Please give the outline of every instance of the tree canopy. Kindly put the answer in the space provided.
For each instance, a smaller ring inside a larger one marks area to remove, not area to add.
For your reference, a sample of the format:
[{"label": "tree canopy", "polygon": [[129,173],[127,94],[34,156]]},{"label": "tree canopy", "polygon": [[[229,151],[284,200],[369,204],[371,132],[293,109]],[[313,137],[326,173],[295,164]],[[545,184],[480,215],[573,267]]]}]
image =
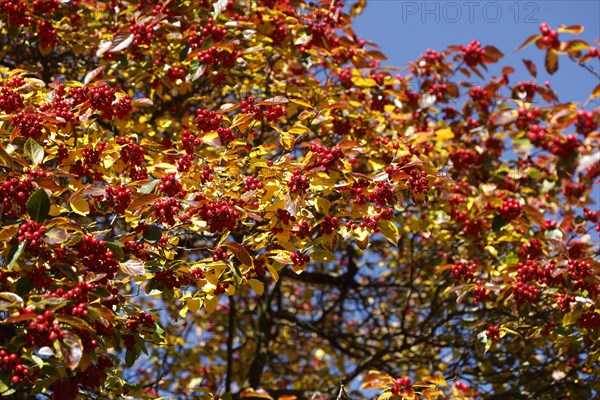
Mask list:
[{"label": "tree canopy", "polygon": [[[600,57],[599,49],[576,37],[582,26],[541,27],[522,44],[540,48],[540,60],[525,60],[522,66],[502,66],[500,76],[490,76],[487,67],[504,57],[496,47],[476,41],[427,52],[404,69],[380,66],[386,55],[354,33],[351,19],[361,13],[366,2],[279,0],[236,1],[0,0],[0,395],[8,398],[73,399],[77,398],[276,399],[585,399],[600,394],[598,370],[600,317],[598,237],[600,216],[591,194],[600,177],[599,110],[589,106],[600,96],[600,85],[581,95],[580,103],[562,103],[550,82],[536,82],[538,66],[556,74],[560,61],[581,64],[581,74],[599,75],[588,63]],[[512,79],[518,68],[532,76],[527,82]]]}]

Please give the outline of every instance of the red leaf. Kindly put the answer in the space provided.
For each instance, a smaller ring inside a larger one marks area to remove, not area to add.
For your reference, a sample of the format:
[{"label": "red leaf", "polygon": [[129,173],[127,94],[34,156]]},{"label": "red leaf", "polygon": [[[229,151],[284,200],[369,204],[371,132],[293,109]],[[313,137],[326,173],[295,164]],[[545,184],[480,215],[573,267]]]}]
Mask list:
[{"label": "red leaf", "polygon": [[534,62],[530,61],[532,60],[523,59],[523,61],[529,72],[532,76],[534,78],[538,77],[537,76],[537,68]]}]

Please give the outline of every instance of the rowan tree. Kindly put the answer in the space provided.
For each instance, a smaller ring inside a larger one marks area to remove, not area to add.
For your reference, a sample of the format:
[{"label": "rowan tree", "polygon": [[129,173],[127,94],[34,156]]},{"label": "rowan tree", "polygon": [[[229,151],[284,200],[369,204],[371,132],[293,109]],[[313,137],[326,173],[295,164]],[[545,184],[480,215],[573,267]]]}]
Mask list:
[{"label": "rowan tree", "polygon": [[[501,76],[490,76],[486,69],[504,56],[496,47],[475,41],[443,50],[428,50],[404,71],[379,65],[385,58],[376,45],[356,36],[351,23],[367,2],[268,0],[252,1],[0,0],[0,395],[15,398],[333,399],[593,398],[600,390],[598,371],[600,316],[598,238],[600,216],[591,194],[600,176],[597,86],[575,103],[562,103],[550,84],[537,82],[537,63],[554,75],[560,62],[574,62],[598,77],[590,62],[599,59],[599,49],[573,36],[584,30],[581,26],[551,28],[545,24],[523,44],[539,47],[543,61],[525,60],[522,67],[503,66]],[[530,73],[531,80],[519,82],[511,78],[519,67]],[[474,75],[484,84],[469,84]]]}]

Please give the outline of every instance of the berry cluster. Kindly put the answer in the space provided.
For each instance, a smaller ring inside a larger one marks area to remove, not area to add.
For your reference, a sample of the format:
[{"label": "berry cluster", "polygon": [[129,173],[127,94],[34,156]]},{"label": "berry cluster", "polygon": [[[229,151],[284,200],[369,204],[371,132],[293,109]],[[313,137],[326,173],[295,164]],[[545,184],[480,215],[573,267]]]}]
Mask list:
[{"label": "berry cluster", "polygon": [[411,382],[411,378],[407,376],[406,377],[400,378],[394,380],[391,389],[391,393],[396,396],[402,396],[401,392],[406,392],[410,393],[412,390]]},{"label": "berry cluster", "polygon": [[205,42],[206,38],[211,38],[215,42],[219,42],[223,39],[227,32],[224,28],[214,25],[214,21],[212,18],[208,18],[206,22],[201,31],[190,36],[188,42],[191,48],[194,49],[201,47]]},{"label": "berry cluster", "polygon": [[146,251],[144,243],[140,242],[133,241],[129,241],[124,243],[123,251],[125,255],[132,255],[136,257],[141,260],[148,260],[148,254]]},{"label": "berry cluster", "polygon": [[569,134],[571,135],[562,136],[551,141],[548,145],[548,150],[553,154],[559,157],[563,158],[567,158],[577,153],[577,150],[581,143],[579,140],[577,140],[575,135]]},{"label": "berry cluster", "polygon": [[598,129],[598,123],[594,119],[594,113],[590,111],[579,110],[577,113],[576,130],[579,133],[583,135],[587,135],[592,132]]},{"label": "berry cluster", "polygon": [[444,54],[431,49],[427,49],[426,51],[417,62],[416,66],[411,67],[411,71],[419,75],[429,76],[435,71],[442,66],[444,58]]},{"label": "berry cluster", "polygon": [[177,162],[177,171],[181,173],[188,172],[190,169],[194,160],[195,160],[195,155],[186,153],[181,156],[181,157]]},{"label": "berry cluster", "polygon": [[234,209],[235,203],[232,201],[218,201],[220,202],[208,203],[203,206],[199,214],[201,218],[207,222],[211,233],[220,232],[225,229],[230,231],[234,230],[240,216],[239,212]]},{"label": "berry cluster", "polygon": [[503,217],[505,221],[509,222],[517,218],[521,215],[523,207],[518,200],[514,199],[505,199],[499,211],[501,216]]},{"label": "berry cluster", "polygon": [[32,4],[33,12],[41,14],[50,14],[57,10],[59,5],[59,0],[35,0]]},{"label": "berry cluster", "polygon": [[105,194],[104,199],[108,207],[112,208],[120,214],[124,214],[126,209],[130,205],[132,192],[129,188],[123,185],[115,187],[107,186]]},{"label": "berry cluster", "polygon": [[600,328],[600,313],[596,312],[596,311],[593,307],[588,310],[588,312],[580,316],[577,321],[577,324],[581,327],[588,330],[595,331]]},{"label": "berry cluster", "polygon": [[396,201],[395,188],[388,182],[381,181],[377,182],[376,186],[368,197],[371,202],[384,206],[388,204],[394,204]]},{"label": "berry cluster", "polygon": [[122,146],[119,154],[121,158],[126,164],[130,164],[130,166],[140,166],[143,164],[146,151],[143,147],[138,144],[134,142],[132,138],[119,138],[116,143]]},{"label": "berry cluster", "polygon": [[228,288],[229,288],[229,283],[225,282],[224,283],[218,282],[216,287],[213,292],[214,295],[219,295],[225,293]]},{"label": "berry cluster", "polygon": [[175,172],[171,172],[173,173],[168,173],[162,176],[160,184],[158,186],[158,190],[162,191],[167,195],[173,197],[182,197],[186,194],[181,183],[177,177]]},{"label": "berry cluster", "polygon": [[160,222],[170,225],[174,225],[175,221],[174,216],[182,209],[178,202],[175,198],[171,197],[157,200],[153,203],[154,215]]},{"label": "berry cluster", "polygon": [[521,248],[520,257],[527,260],[534,260],[538,258],[542,253],[541,243],[538,239],[533,238],[529,242],[523,243]]},{"label": "berry cluster", "polygon": [[542,23],[539,27],[542,34],[541,43],[544,48],[548,48],[557,49],[560,47],[560,42],[558,39],[558,30],[551,30],[547,23]]},{"label": "berry cluster", "polygon": [[277,46],[284,42],[287,37],[289,33],[289,29],[288,29],[286,24],[284,23],[277,23],[272,31],[269,36],[270,37],[272,41],[274,46]]},{"label": "berry cluster", "polygon": [[128,116],[132,109],[132,102],[130,96],[126,95],[127,96],[120,97],[113,105],[113,114],[118,118],[122,119]]},{"label": "berry cluster", "polygon": [[155,321],[152,315],[148,313],[140,312],[137,317],[128,320],[126,324],[126,328],[130,331],[134,332],[138,330],[140,327],[145,328],[151,329],[154,327]]},{"label": "berry cluster", "polygon": [[222,247],[215,247],[213,251],[213,260],[216,261],[222,260],[226,260],[230,257],[229,256],[226,250]]},{"label": "berry cluster", "polygon": [[298,268],[302,268],[304,265],[310,261],[310,256],[308,255],[295,252],[290,257],[291,260],[294,267]]},{"label": "berry cluster", "polygon": [[29,253],[34,256],[44,253],[45,249],[45,244],[43,237],[46,232],[46,228],[44,225],[33,220],[29,220],[18,227],[17,240],[20,242],[25,242]]},{"label": "berry cluster", "polygon": [[11,114],[23,108],[24,107],[23,98],[21,94],[13,90],[6,87],[2,87],[0,91],[0,110],[3,110],[6,114]]},{"label": "berry cluster", "polygon": [[40,265],[32,268],[26,275],[35,289],[39,290],[48,289],[51,285],[53,281],[51,277],[47,273],[47,269],[45,265]]},{"label": "berry cluster", "polygon": [[571,310],[571,304],[576,300],[575,296],[570,295],[566,294],[558,294],[556,299],[556,303],[559,309],[565,312],[570,312]]},{"label": "berry cluster", "polygon": [[292,177],[288,180],[287,185],[290,189],[290,194],[298,194],[303,193],[307,191],[309,187],[309,181],[307,177],[302,176],[302,172],[299,170],[294,170]]},{"label": "berry cluster", "polygon": [[485,49],[481,48],[481,44],[476,40],[472,40],[470,44],[466,46],[461,46],[463,61],[470,67],[474,67],[480,64],[483,64],[486,53]]},{"label": "berry cluster", "polygon": [[161,283],[164,286],[170,289],[176,288],[180,287],[182,283],[179,280],[175,272],[171,269],[167,269],[154,275],[154,280]]},{"label": "berry cluster", "polygon": [[235,63],[238,58],[242,56],[241,51],[235,50],[231,51],[214,46],[204,50],[199,51],[197,57],[200,62],[205,64],[214,65],[219,65],[225,67],[230,66]]},{"label": "berry cluster", "polygon": [[219,137],[220,143],[224,146],[228,145],[229,143],[236,139],[236,137],[237,137],[235,133],[231,128],[226,128],[221,127],[217,128],[217,133]]},{"label": "berry cluster", "polygon": [[112,251],[108,250],[104,241],[93,236],[86,235],[82,236],[78,251],[78,257],[82,264],[88,269],[97,274],[105,273],[106,275],[103,281],[106,282],[106,280],[113,279],[118,269],[118,263]]},{"label": "berry cluster", "polygon": [[[54,341],[63,337],[65,332],[61,330],[57,321],[55,321],[55,317],[53,311],[48,310],[38,315],[28,325],[26,336],[26,340],[29,346],[42,347],[47,346],[52,347]],[[22,314],[30,314],[35,312],[31,309],[22,310]]]},{"label": "berry cluster", "polygon": [[408,188],[412,193],[417,194],[423,193],[424,194],[429,191],[429,182],[427,177],[427,173],[424,171],[420,171],[416,168],[410,170],[410,176],[407,181]]},{"label": "berry cluster", "polygon": [[309,237],[311,232],[312,228],[309,222],[305,220],[302,220],[301,223],[295,224],[293,229],[292,232],[295,236],[301,239],[303,239]]},{"label": "berry cluster", "polygon": [[42,115],[38,113],[32,112],[26,113],[22,111],[15,115],[14,115],[11,122],[14,127],[18,129],[21,135],[27,138],[37,139],[41,137],[43,132],[44,124],[44,119]]},{"label": "berry cluster", "polygon": [[493,326],[489,326],[486,332],[486,335],[489,340],[494,341],[494,342],[499,341],[500,338],[499,337],[500,331],[498,326],[491,325]]},{"label": "berry cluster", "polygon": [[517,305],[525,303],[531,303],[535,302],[539,295],[540,289],[531,284],[525,283],[524,281],[518,280],[512,289],[512,293],[515,298]]},{"label": "berry cluster", "polygon": [[289,211],[282,209],[278,209],[276,213],[277,213],[277,217],[278,219],[283,225],[287,225],[291,223],[296,221],[296,218],[289,213]]},{"label": "berry cluster", "polygon": [[39,39],[42,46],[49,47],[54,47],[54,45],[58,44],[59,40],[56,29],[54,27],[51,21],[43,20],[38,23],[37,30],[37,35]]},{"label": "berry cluster", "polygon": [[537,89],[536,82],[526,81],[524,82],[520,82],[513,86],[512,91],[512,98],[519,99],[528,102],[532,101]]},{"label": "berry cluster", "polygon": [[259,190],[263,188],[263,184],[258,176],[252,175],[246,177],[244,186],[243,190],[244,192],[256,190]]},{"label": "berry cluster", "polygon": [[475,102],[478,110],[482,112],[486,113],[491,103],[491,99],[488,91],[480,86],[475,86],[470,89],[469,94],[473,102]]},{"label": "berry cluster", "polygon": [[0,348],[0,371],[5,371],[9,374],[11,383],[15,385],[23,384],[24,385],[30,384],[34,382],[36,378],[37,372],[23,365],[23,361],[21,357],[14,353],[10,353]]},{"label": "berry cluster", "polygon": [[545,147],[546,143],[547,143],[548,133],[545,127],[540,126],[536,124],[529,125],[529,131],[527,137],[535,146]]},{"label": "berry cluster", "polygon": [[208,110],[204,109],[196,109],[196,116],[194,120],[198,130],[202,132],[207,132],[216,131],[220,125],[223,119],[223,116],[215,111]]},{"label": "berry cluster", "polygon": [[32,16],[27,15],[27,3],[22,0],[5,0],[0,2],[0,10],[4,14],[8,14],[8,21],[10,26],[17,27],[22,26],[27,27],[33,20]]},{"label": "berry cluster", "polygon": [[489,295],[489,291],[485,288],[484,283],[485,282],[481,280],[477,280],[476,285],[473,289],[473,302],[477,304],[478,303],[482,303],[488,300],[490,296]]},{"label": "berry cluster", "polygon": [[519,107],[517,111],[518,113],[517,118],[515,122],[517,127],[523,130],[528,129],[531,124],[536,123],[540,115],[540,110],[537,108],[527,109],[523,107]]},{"label": "berry cluster", "polygon": [[460,148],[462,149],[458,149],[450,155],[450,159],[452,160],[455,170],[459,171],[470,168],[478,166],[481,162],[481,156],[473,150],[469,149],[464,149]]},{"label": "berry cluster", "polygon": [[569,260],[567,264],[567,268],[568,274],[570,279],[573,284],[573,289],[582,291],[586,290],[591,293],[596,293],[598,290],[598,285],[590,282],[585,281],[592,275],[592,266],[590,262],[582,260]]},{"label": "berry cluster", "polygon": [[[181,146],[185,151],[188,155],[194,153],[195,149],[201,145],[202,141],[191,133],[189,130],[185,129],[182,131]],[[199,112],[209,112],[206,110],[196,110],[196,117],[195,121],[199,129],[203,130],[199,127],[209,127],[213,125],[208,123],[205,126],[205,120],[201,117],[199,117]],[[215,125],[218,126],[221,120]],[[220,116],[222,120],[222,116],[218,115]]]},{"label": "berry cluster", "polygon": [[133,44],[137,46],[143,45],[147,45],[147,46],[151,45],[153,37],[155,36],[154,30],[151,26],[144,24],[139,24],[131,23],[130,28],[130,32],[134,35],[134,39]]},{"label": "berry cluster", "polygon": [[85,147],[82,152],[82,156],[83,160],[78,160],[73,164],[71,166],[70,172],[79,177],[79,178],[92,175],[95,180],[102,180],[102,173],[96,173],[92,174],[92,169],[94,165],[98,164],[102,157],[102,153],[107,146],[107,143],[103,141],[99,141],[95,149],[88,146]]},{"label": "berry cluster", "polygon": [[323,145],[313,144],[310,148],[311,152],[318,156],[314,164],[313,168],[323,167],[327,172],[336,165],[337,161],[343,159],[345,154],[341,148],[337,147],[333,148],[329,148]]},{"label": "berry cluster", "polygon": [[182,81],[181,82],[185,81],[186,71],[184,67],[181,67],[178,66],[174,67],[170,67],[166,73],[167,78],[172,82],[175,83],[178,81]]},{"label": "berry cluster", "polygon": [[338,219],[337,217],[325,216],[325,217],[319,226],[319,229],[321,233],[326,234],[331,234],[337,231],[339,223]]},{"label": "berry cluster", "polygon": [[33,190],[33,182],[30,178],[26,178],[20,182],[17,178],[12,178],[9,180],[0,184],[0,202],[1,217],[10,218],[18,217],[24,213],[26,209],[26,204]]},{"label": "berry cluster", "polygon": [[116,99],[115,92],[113,88],[107,85],[103,85],[92,88],[89,90],[90,102],[91,108],[102,111],[107,114],[112,115],[112,104]]},{"label": "berry cluster", "polygon": [[475,263],[468,264],[467,262],[460,260],[462,261],[455,261],[452,266],[450,273],[452,277],[458,281],[468,281],[474,278],[474,273],[477,269],[478,265]]}]

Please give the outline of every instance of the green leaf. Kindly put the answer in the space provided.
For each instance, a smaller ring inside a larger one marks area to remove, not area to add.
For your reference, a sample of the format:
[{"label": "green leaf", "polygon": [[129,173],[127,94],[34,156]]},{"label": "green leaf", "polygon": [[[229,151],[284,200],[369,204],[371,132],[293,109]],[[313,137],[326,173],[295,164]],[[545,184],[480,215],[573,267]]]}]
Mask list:
[{"label": "green leaf", "polygon": [[30,138],[25,142],[24,149],[25,153],[33,162],[35,166],[38,166],[43,160],[45,154],[43,149],[38,142]]},{"label": "green leaf", "polygon": [[499,215],[495,215],[492,222],[492,228],[494,232],[497,232],[501,230],[507,223],[505,219],[501,216]]},{"label": "green leaf", "polygon": [[124,253],[122,249],[122,245],[120,243],[116,242],[106,242],[106,246],[113,254],[116,258],[118,260],[122,260],[124,257]]},{"label": "green leaf", "polygon": [[143,237],[147,242],[151,243],[155,243],[159,241],[162,236],[162,232],[160,228],[155,225],[151,225],[146,228],[146,229],[143,234]]},{"label": "green leaf", "polygon": [[137,351],[134,349],[127,349],[125,359],[125,363],[128,368],[132,367],[135,362],[137,358]]},{"label": "green leaf", "polygon": [[27,211],[31,218],[32,219],[37,222],[43,222],[49,214],[51,204],[49,198],[44,189],[40,188],[31,195],[26,205]]},{"label": "green leaf", "polygon": [[19,259],[23,252],[25,248],[26,244],[26,242],[20,242],[18,246],[15,249],[15,251],[11,259],[11,260],[7,266],[7,268],[10,272],[12,270],[17,260]]}]

